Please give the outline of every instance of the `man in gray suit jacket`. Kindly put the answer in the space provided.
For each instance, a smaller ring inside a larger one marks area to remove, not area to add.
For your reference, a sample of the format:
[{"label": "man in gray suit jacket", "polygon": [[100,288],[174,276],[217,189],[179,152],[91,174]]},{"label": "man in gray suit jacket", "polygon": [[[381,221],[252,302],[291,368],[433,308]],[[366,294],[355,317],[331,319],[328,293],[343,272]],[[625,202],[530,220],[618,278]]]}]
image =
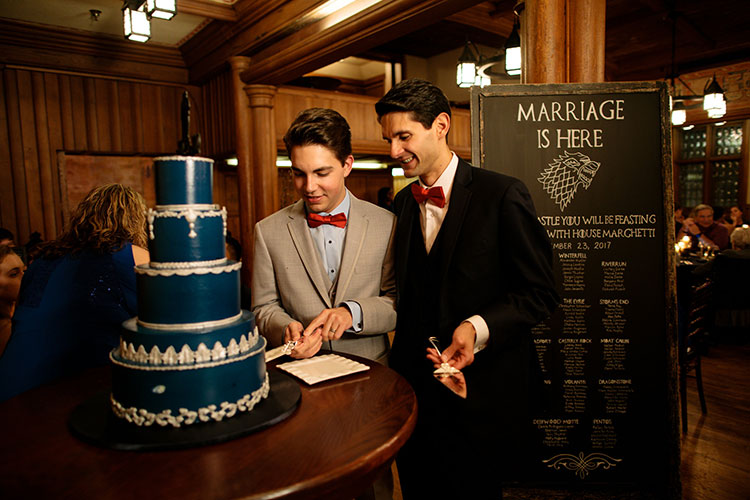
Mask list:
[{"label": "man in gray suit jacket", "polygon": [[295,189],[302,199],[256,223],[252,288],[252,307],[260,330],[272,347],[291,340],[301,340],[292,355],[296,357],[310,357],[322,348],[337,352],[349,353],[385,362],[389,349],[387,333],[396,327],[393,245],[395,217],[388,211],[353,196],[345,187],[345,179],[352,169],[351,134],[347,122],[338,112],[329,109],[313,108],[300,113],[287,131],[284,139],[291,161]]}]

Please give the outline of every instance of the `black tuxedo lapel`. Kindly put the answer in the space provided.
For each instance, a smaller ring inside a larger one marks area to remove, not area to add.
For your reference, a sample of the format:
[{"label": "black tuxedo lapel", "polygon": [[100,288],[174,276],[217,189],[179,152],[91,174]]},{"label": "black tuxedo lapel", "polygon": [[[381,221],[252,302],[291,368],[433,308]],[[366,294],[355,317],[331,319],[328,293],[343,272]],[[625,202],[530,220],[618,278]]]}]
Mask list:
[{"label": "black tuxedo lapel", "polygon": [[[412,226],[415,222],[419,225],[419,207],[413,197],[409,193],[404,201],[402,211],[398,214],[397,225],[396,239],[398,246],[396,253],[397,260],[396,265],[397,288],[400,293],[402,284],[406,276],[406,267],[408,263],[412,241]],[[405,189],[410,188],[408,185]]]},{"label": "black tuxedo lapel", "polygon": [[442,243],[440,269],[441,277],[444,279],[449,267],[459,236],[460,231],[463,225],[469,203],[471,199],[472,193],[467,187],[472,180],[471,168],[468,164],[459,159],[457,170],[455,175],[451,192],[448,211],[439,231],[439,238]]}]

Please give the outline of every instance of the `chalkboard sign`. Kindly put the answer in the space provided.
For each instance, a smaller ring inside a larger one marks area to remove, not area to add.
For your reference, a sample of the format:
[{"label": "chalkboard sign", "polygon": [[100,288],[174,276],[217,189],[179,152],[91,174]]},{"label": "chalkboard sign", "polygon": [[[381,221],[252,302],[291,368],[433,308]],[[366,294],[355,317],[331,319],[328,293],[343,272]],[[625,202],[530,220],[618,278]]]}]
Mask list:
[{"label": "chalkboard sign", "polygon": [[536,400],[542,401],[528,422],[525,451],[512,480],[536,488],[603,490],[602,497],[679,498],[679,441],[676,398],[676,361],[671,162],[667,87],[662,82],[635,83],[538,85],[501,85],[471,89],[473,164],[521,179],[529,189],[540,220],[552,241],[557,288],[562,301],[552,317],[533,329],[531,341],[541,377]]}]

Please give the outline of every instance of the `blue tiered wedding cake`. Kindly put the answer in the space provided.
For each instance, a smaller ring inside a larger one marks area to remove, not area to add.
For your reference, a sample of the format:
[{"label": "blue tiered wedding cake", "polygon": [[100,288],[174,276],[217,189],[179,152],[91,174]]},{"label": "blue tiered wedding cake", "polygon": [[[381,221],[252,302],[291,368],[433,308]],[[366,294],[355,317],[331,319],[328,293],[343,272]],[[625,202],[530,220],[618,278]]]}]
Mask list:
[{"label": "blue tiered wedding cake", "polygon": [[113,366],[111,404],[115,415],[140,426],[158,425],[178,427],[203,422],[220,421],[253,409],[270,391],[264,356],[266,341],[257,331],[253,314],[240,308],[240,263],[225,258],[226,210],[212,203],[212,159],[175,156],[154,159],[157,205],[148,215],[150,263],[136,267],[139,315],[124,322],[119,346],[110,355]]}]

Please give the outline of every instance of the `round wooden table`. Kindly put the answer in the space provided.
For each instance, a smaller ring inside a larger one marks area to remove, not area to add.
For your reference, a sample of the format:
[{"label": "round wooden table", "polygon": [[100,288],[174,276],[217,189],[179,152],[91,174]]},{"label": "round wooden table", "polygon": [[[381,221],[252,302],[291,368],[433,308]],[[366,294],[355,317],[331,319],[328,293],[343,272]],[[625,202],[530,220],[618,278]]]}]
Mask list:
[{"label": "round wooden table", "polygon": [[[0,404],[0,460],[0,495],[4,498],[60,497],[109,499],[130,498],[301,498],[350,499],[362,492],[389,464],[414,429],[417,413],[416,397],[408,383],[393,371],[369,360],[350,356],[370,366],[370,370],[310,386],[301,381],[301,402],[296,411],[287,419],[268,429],[221,444],[176,451],[134,452],[100,448],[76,439],[67,428],[68,417],[76,406],[109,386],[109,368],[99,368],[25,393]],[[276,370],[272,361],[268,370]]]}]

